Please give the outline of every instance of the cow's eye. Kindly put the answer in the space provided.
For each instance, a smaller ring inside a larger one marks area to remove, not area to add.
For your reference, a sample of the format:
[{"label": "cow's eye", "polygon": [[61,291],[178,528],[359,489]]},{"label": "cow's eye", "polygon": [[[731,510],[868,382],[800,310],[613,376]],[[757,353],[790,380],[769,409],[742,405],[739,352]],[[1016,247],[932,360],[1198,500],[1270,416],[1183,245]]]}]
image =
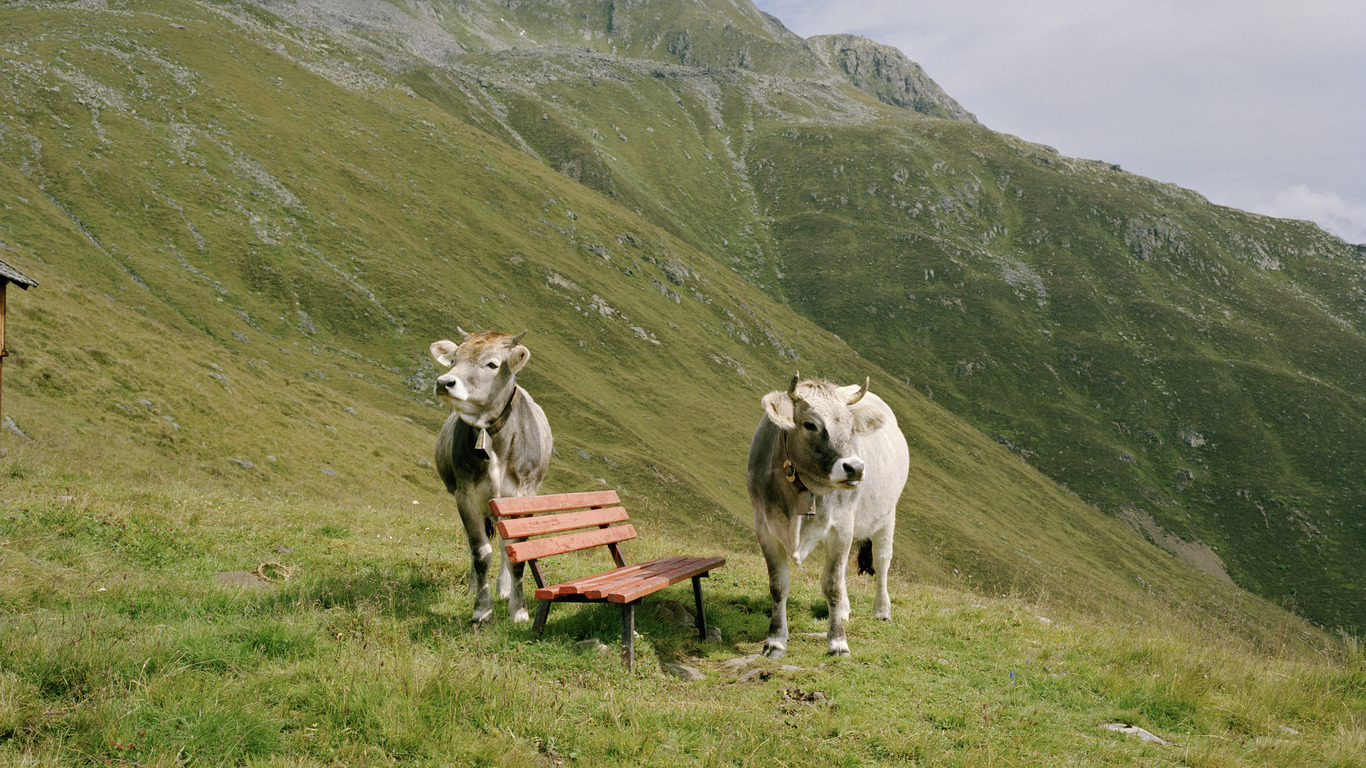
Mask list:
[{"label": "cow's eye", "polygon": [[813,422],[804,422],[804,428],[809,431],[814,432],[818,430],[818,426]]},{"label": "cow's eye", "polygon": [[486,368],[492,369],[496,369],[499,367],[497,362],[493,361],[489,361],[491,362],[486,363]]}]

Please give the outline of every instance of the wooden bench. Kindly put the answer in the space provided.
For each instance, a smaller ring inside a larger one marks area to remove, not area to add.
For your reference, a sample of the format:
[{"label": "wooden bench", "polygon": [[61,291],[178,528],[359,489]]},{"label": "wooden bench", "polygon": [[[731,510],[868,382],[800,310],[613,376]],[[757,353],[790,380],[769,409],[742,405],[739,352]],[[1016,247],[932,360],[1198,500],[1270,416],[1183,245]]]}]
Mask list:
[{"label": "wooden bench", "polygon": [[[696,627],[702,640],[708,636],[699,580],[725,563],[725,557],[670,557],[627,566],[617,544],[636,537],[636,531],[614,490],[539,496],[496,498],[489,503],[498,520],[497,527],[510,563],[529,563],[537,588],[534,596],[540,601],[532,630],[538,637],[544,629],[550,606],[555,601],[616,603],[622,606],[622,653],[628,669],[634,670],[634,610],[644,597],[691,577],[696,608]],[[547,586],[537,561],[542,558],[599,547],[606,546],[616,567],[612,570]]]}]

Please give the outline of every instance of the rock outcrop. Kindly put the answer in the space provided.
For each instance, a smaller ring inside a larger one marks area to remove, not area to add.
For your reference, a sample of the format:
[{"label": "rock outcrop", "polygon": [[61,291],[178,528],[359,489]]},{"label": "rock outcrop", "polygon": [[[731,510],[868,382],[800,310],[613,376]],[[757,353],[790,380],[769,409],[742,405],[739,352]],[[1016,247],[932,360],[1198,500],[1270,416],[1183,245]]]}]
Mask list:
[{"label": "rock outcrop", "polygon": [[916,62],[910,60],[898,49],[857,35],[815,35],[806,41],[810,49],[829,66],[843,72],[857,88],[888,104],[916,111],[930,116],[976,123],[976,119],[932,80]]}]

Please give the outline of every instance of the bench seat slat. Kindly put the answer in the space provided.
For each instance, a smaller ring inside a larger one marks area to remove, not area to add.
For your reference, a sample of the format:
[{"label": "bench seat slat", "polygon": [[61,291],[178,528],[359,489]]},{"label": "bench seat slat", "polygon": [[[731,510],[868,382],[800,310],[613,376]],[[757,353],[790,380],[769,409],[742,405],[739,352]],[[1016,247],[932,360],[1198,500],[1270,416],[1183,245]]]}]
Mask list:
[{"label": "bench seat slat", "polygon": [[566,534],[549,538],[507,544],[505,550],[510,563],[517,563],[624,541],[637,537],[633,525],[627,524],[609,528]]},{"label": "bench seat slat", "polygon": [[[652,566],[653,561],[649,561],[611,570],[588,577],[565,582],[567,588],[564,594],[581,594],[592,588],[630,578],[643,570]],[[687,558],[680,556],[675,556],[666,559],[672,561],[679,561]]]},{"label": "bench seat slat", "polygon": [[641,563],[642,567],[634,572],[619,574],[612,578],[588,585],[579,591],[587,598],[598,600],[605,599],[609,595],[629,586],[661,575],[678,566],[686,567],[691,558],[687,557],[675,557]]},{"label": "bench seat slat", "polygon": [[[604,584],[626,579],[652,565],[653,561],[628,566],[552,585],[536,590],[535,595],[536,599],[552,599],[566,595],[582,594],[587,590]],[[664,559],[670,561],[680,561],[688,558],[679,556]]]},{"label": "bench seat slat", "polygon": [[707,572],[724,564],[725,559],[721,557],[688,558],[683,562],[674,564],[662,569],[640,573],[625,583],[617,585],[610,589],[596,588],[588,590],[584,596],[589,599],[605,599],[610,602],[621,603],[631,602],[676,583]]},{"label": "bench seat slat", "polygon": [[615,490],[585,492],[537,496],[496,498],[490,501],[491,508],[497,516],[502,517],[533,514],[544,512],[555,512],[616,505],[620,504],[619,496]]},{"label": "bench seat slat", "polygon": [[561,533],[582,528],[587,528],[629,521],[629,515],[623,507],[607,508],[529,517],[500,520],[497,524],[499,535],[504,539],[526,538],[539,535]]},{"label": "bench seat slat", "polygon": [[[598,590],[606,589],[610,590],[615,585],[628,582],[633,579],[643,577],[649,569],[658,567],[658,561],[649,561],[603,573],[589,578],[568,582],[568,588],[565,594],[578,594],[587,596],[588,592]],[[680,562],[688,558],[681,556],[666,558],[673,563]]]}]

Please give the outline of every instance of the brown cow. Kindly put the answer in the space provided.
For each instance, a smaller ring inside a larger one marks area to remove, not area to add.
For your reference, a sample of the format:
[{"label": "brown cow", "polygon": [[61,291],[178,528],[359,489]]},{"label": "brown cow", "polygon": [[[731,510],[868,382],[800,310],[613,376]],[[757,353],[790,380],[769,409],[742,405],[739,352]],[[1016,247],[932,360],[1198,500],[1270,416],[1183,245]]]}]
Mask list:
[{"label": "brown cow", "polygon": [[[471,586],[475,599],[472,621],[477,624],[490,618],[493,609],[487,574],[493,559],[493,525],[489,503],[490,498],[535,495],[547,471],[552,449],[552,434],[544,412],[514,379],[530,357],[530,351],[520,343],[526,332],[514,336],[499,332],[468,333],[456,328],[463,341],[459,345],[447,339],[429,346],[435,360],[450,369],[436,381],[435,395],[453,408],[436,441],[436,469],[448,491],[455,496],[471,552]],[[516,622],[529,621],[522,588],[523,564],[510,566],[503,555],[496,585],[498,597],[508,599],[509,616]]]}]

